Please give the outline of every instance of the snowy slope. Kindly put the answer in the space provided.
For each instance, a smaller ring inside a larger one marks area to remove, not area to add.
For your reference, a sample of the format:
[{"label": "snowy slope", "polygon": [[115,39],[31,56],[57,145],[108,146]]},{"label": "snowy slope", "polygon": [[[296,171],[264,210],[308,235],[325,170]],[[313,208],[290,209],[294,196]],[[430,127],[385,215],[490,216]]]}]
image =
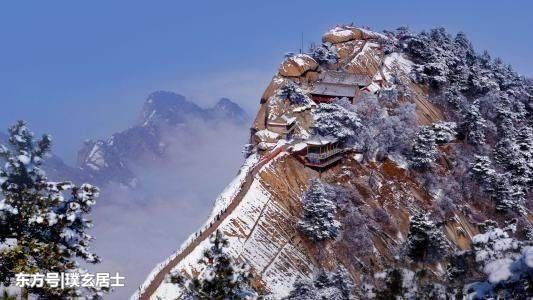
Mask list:
[{"label": "snowy slope", "polygon": [[[233,211],[218,227],[229,239],[231,255],[239,260],[245,261],[259,274],[262,281],[278,297],[282,296],[287,293],[294,280],[299,276],[307,276],[312,269],[312,264],[304,253],[293,244],[294,228],[283,228],[295,219],[292,211],[285,207],[275,194],[279,192],[272,188],[265,180],[275,172],[277,165],[285,163],[286,156],[282,154],[260,169],[259,173],[255,176],[250,188],[240,203]],[[211,218],[205,222],[207,226],[213,221],[213,217],[227,206],[228,202],[235,194],[246,173],[257,160],[257,156],[252,156],[247,160],[236,179],[232,182],[218,198]],[[196,263],[209,243],[207,239],[199,244],[191,253],[176,266],[173,270],[182,270],[191,274],[193,270],[198,271]],[[179,295],[179,291],[175,284],[163,283],[153,295],[151,299],[159,297],[163,299],[172,299]],[[155,268],[141,288],[141,290],[148,285],[156,273],[174,257],[174,255]],[[177,252],[178,253],[196,238],[194,233]],[[292,196],[297,199],[302,188]],[[137,299],[138,293],[131,298]],[[302,183],[307,181],[302,179]]]}]

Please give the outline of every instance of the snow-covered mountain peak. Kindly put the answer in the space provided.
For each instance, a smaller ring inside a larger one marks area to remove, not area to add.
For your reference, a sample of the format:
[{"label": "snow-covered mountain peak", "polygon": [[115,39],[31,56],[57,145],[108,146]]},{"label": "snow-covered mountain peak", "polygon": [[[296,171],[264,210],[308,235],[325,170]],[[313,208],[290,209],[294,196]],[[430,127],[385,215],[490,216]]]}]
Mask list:
[{"label": "snow-covered mountain peak", "polygon": [[194,103],[189,101],[182,95],[176,93],[165,91],[158,91],[149,95],[143,106],[141,113],[141,124],[144,126],[158,124],[162,122],[173,124],[183,123],[187,117],[195,117],[201,115],[203,111],[199,106]]},{"label": "snow-covered mountain peak", "polygon": [[212,108],[207,110],[210,119],[230,120],[234,120],[235,122],[243,124],[248,118],[247,113],[236,103],[227,98],[221,98]]},{"label": "snow-covered mountain peak", "polygon": [[237,104],[228,99],[223,98],[212,108],[203,108],[188,100],[182,95],[173,92],[163,91],[158,91],[149,95],[142,108],[139,123],[125,130],[112,134],[110,138],[94,141],[90,140],[85,142],[78,155],[78,165],[98,183],[105,183],[112,181],[128,184],[135,181],[135,173],[129,169],[133,165],[143,165],[164,160],[168,155],[168,140],[180,133],[184,135],[191,134],[193,129],[199,124],[211,126],[224,122],[240,126],[247,123],[248,117],[243,109]]}]

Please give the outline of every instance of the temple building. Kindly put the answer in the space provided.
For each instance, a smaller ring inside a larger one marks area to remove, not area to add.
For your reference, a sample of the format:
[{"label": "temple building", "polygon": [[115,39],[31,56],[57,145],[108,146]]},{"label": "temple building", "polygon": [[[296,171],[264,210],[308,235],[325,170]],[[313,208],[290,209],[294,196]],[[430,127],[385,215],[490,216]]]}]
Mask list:
[{"label": "temple building", "polygon": [[318,168],[325,168],[342,159],[343,148],[341,143],[337,139],[330,137],[315,136],[310,139],[306,141],[307,147],[306,146],[305,164],[308,166]]},{"label": "temple building", "polygon": [[311,92],[311,97],[315,103],[328,103],[337,98],[347,98],[352,104],[357,98],[361,88],[367,86],[370,82],[369,77],[351,74],[344,71],[335,71],[329,70],[321,73],[319,79]]}]

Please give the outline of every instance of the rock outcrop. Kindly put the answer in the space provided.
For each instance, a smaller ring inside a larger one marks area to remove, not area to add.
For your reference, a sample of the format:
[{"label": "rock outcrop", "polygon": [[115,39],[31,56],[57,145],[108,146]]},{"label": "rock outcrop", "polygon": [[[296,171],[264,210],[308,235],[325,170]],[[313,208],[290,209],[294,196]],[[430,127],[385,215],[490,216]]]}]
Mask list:
[{"label": "rock outcrop", "polygon": [[[244,196],[233,210],[228,212],[224,209],[234,200],[235,181],[219,198],[211,216],[224,215],[217,228],[230,238],[230,254],[237,260],[249,264],[255,274],[253,285],[256,290],[275,299],[286,296],[297,278],[312,278],[313,272],[319,269],[335,270],[339,265],[344,266],[359,287],[371,284],[390,266],[400,266],[417,271],[424,267],[427,280],[440,281],[445,274],[445,258],[426,265],[415,262],[399,263],[398,256],[405,245],[409,232],[410,218],[415,214],[431,211],[444,214],[439,206],[443,190],[432,190],[431,179],[412,170],[405,158],[389,153],[377,155],[371,159],[363,158],[363,151],[355,147],[343,149],[340,163],[323,168],[309,167],[305,158],[306,144],[316,132],[316,108],[338,103],[355,106],[366,98],[372,98],[366,104],[378,103],[386,92],[398,92],[394,106],[416,107],[416,126],[431,125],[446,119],[445,114],[430,98],[430,90],[428,86],[413,79],[412,72],[415,65],[405,53],[383,50],[393,38],[366,29],[350,26],[337,26],[321,37],[326,44],[321,51],[334,51],[337,59],[333,62],[323,62],[315,56],[300,54],[286,58],[261,98],[259,112],[252,126],[252,155],[247,159],[245,166],[253,164],[277,151],[278,155],[254,174]],[[337,216],[343,225],[341,236],[333,240],[314,243],[298,229],[298,221],[302,213],[302,199],[313,177],[345,191],[342,200],[337,200]],[[490,218],[483,207],[464,203],[461,207],[448,207],[440,225],[450,249],[467,250],[471,248],[472,237],[479,233],[478,220]],[[203,241],[172,269],[192,276],[201,272],[196,262],[208,242]],[[181,293],[176,286],[162,282],[150,297],[168,299]],[[454,156],[443,155],[436,163],[438,171],[445,174],[452,172]],[[284,117],[296,120],[295,128],[288,126],[275,133],[269,129],[274,121]],[[453,152],[450,145],[439,145],[437,151],[447,154]],[[235,182],[242,182],[250,168],[244,167]],[[342,74],[341,78],[331,81],[331,74]],[[328,125],[354,121],[346,118]],[[351,88],[356,90],[356,94],[343,96]],[[367,107],[368,116],[374,113],[373,107]],[[383,103],[389,111],[393,111],[389,103]],[[196,240],[194,234],[188,242]],[[349,89],[345,89],[346,85],[354,85]],[[315,51],[312,55],[323,55]],[[272,146],[263,147],[266,142]]]},{"label": "rock outcrop", "polygon": [[279,69],[279,74],[283,76],[290,77],[298,77],[311,70],[315,70],[318,66],[317,62],[310,56],[306,54],[299,54],[287,58],[284,60]]}]

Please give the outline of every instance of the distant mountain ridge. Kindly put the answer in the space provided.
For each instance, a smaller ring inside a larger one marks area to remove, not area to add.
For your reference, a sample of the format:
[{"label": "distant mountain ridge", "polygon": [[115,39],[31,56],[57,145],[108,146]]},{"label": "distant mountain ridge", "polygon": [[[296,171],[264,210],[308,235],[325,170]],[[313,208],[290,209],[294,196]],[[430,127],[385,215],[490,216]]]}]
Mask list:
[{"label": "distant mountain ridge", "polygon": [[202,108],[187,99],[182,95],[165,91],[158,91],[149,95],[141,110],[140,118],[137,124],[123,131],[116,133],[104,140],[87,140],[78,152],[77,167],[81,169],[83,173],[88,175],[92,181],[98,184],[103,184],[110,181],[118,182],[129,185],[135,185],[135,175],[130,166],[164,160],[167,155],[167,144],[165,140],[165,136],[189,130],[190,122],[199,122],[208,126],[213,126],[225,122],[239,126],[247,124],[249,117],[241,107],[227,98],[222,98],[212,108]]},{"label": "distant mountain ridge", "polygon": [[163,91],[158,91],[149,95],[143,106],[139,123],[141,126],[158,125],[162,123],[169,125],[174,125],[184,123],[192,118],[196,118],[202,120],[210,122],[230,121],[237,123],[244,124],[248,119],[246,112],[237,104],[226,98],[221,98],[212,108],[201,108],[196,104],[188,100],[182,95],[171,92]]},{"label": "distant mountain ridge", "polygon": [[[113,134],[108,139],[86,140],[78,152],[76,166],[69,166],[60,158],[53,154],[45,161],[44,168],[51,180],[71,180],[77,182],[89,182],[102,186],[110,182],[115,182],[132,186],[136,184],[136,175],[130,166],[165,160],[166,150],[165,136],[188,132],[191,124],[196,122],[210,126],[226,123],[238,126],[247,126],[250,119],[246,112],[237,104],[226,98],[221,98],[213,107],[203,108],[188,100],[183,95],[166,91],[156,91],[149,95],[142,107],[138,122],[131,127]],[[6,134],[0,132],[0,144],[8,144],[8,138]]]}]

